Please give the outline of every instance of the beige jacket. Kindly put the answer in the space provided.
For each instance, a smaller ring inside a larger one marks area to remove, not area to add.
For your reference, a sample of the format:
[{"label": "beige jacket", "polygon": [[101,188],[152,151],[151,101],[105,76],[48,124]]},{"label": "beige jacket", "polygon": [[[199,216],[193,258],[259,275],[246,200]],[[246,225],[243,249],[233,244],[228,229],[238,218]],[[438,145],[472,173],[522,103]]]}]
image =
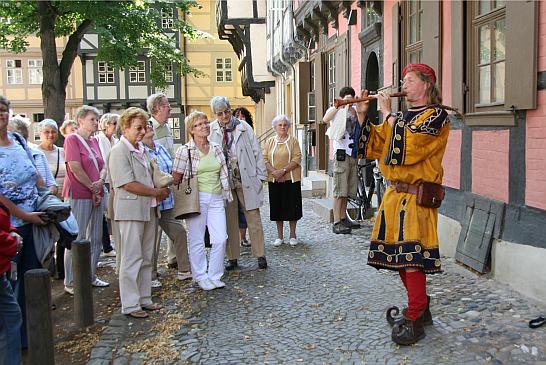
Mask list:
[{"label": "beige jacket", "polygon": [[[294,182],[301,181],[301,151],[298,140],[291,136],[284,143],[280,144],[277,143],[277,137],[273,136],[266,141],[264,146],[263,155],[266,163],[270,163],[275,169],[281,169],[287,166],[290,162],[294,162],[298,164],[296,168],[284,175],[285,179]],[[270,172],[268,175],[268,181],[273,182],[274,178]]]}]

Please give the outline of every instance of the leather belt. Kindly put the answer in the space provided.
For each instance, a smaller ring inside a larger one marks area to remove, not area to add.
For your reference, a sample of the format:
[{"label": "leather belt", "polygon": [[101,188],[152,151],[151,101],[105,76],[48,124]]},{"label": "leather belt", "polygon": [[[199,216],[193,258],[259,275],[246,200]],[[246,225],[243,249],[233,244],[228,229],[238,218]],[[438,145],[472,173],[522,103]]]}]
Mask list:
[{"label": "leather belt", "polygon": [[390,183],[391,185],[397,192],[402,193],[407,193],[417,195],[418,193],[418,185],[416,184],[411,184],[399,181],[391,181]]}]

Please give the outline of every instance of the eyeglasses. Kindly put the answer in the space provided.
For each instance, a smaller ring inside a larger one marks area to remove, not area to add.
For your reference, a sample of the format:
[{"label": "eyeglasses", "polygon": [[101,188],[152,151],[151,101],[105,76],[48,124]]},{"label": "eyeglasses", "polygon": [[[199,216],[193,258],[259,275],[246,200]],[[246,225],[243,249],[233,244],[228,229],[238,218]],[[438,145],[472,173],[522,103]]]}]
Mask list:
[{"label": "eyeglasses", "polygon": [[5,109],[7,110],[1,109],[0,112],[0,114],[9,114],[9,110]]},{"label": "eyeglasses", "polygon": [[110,122],[109,125],[113,125],[116,126],[117,124],[117,122]]},{"label": "eyeglasses", "polygon": [[231,115],[231,109],[229,108],[223,111],[215,113],[215,114],[217,117],[221,117],[227,115]]}]

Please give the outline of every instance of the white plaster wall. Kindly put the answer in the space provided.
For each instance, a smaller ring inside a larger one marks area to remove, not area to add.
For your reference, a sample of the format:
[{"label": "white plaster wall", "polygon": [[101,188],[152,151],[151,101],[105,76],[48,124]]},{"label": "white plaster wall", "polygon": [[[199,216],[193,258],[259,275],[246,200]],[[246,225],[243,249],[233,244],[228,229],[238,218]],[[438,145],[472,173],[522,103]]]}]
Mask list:
[{"label": "white plaster wall", "polygon": [[125,73],[124,71],[120,71],[118,72],[119,82],[120,88],[119,89],[120,99],[126,99],[126,93],[125,89],[126,85]]},{"label": "white plaster wall", "polygon": [[148,95],[148,87],[145,85],[141,85],[137,86],[129,86],[128,91],[128,99],[146,99]]},{"label": "white plaster wall", "polygon": [[89,86],[85,88],[87,89],[87,99],[90,100],[94,100],[95,98],[94,87],[90,86]]},{"label": "white plaster wall", "polygon": [[86,70],[85,68],[86,75],[86,83],[89,85],[93,85],[95,81],[94,80],[93,65],[93,61],[91,60],[86,60],[85,63]]},{"label": "white plaster wall", "polygon": [[494,240],[492,248],[492,272],[494,279],[512,286],[514,289],[542,302],[546,302],[546,265],[543,264],[546,260],[546,249],[539,248],[500,240]]},{"label": "white plaster wall", "polygon": [[460,223],[456,220],[450,218],[446,216],[439,214],[438,217],[438,236],[440,247],[440,253],[445,256],[454,257],[455,255],[460,233],[462,228]]},{"label": "white plaster wall", "polygon": [[98,100],[103,99],[117,99],[117,91],[116,86],[99,86],[97,89],[97,95],[96,99]]},{"label": "white plaster wall", "polygon": [[255,81],[270,81],[274,79],[267,69],[268,49],[267,45],[266,24],[250,24],[252,51],[252,58],[253,76]]},{"label": "white plaster wall", "polygon": [[243,2],[240,0],[228,0],[227,5],[228,16],[230,19],[235,18],[253,18],[253,7],[251,2],[247,3]]}]

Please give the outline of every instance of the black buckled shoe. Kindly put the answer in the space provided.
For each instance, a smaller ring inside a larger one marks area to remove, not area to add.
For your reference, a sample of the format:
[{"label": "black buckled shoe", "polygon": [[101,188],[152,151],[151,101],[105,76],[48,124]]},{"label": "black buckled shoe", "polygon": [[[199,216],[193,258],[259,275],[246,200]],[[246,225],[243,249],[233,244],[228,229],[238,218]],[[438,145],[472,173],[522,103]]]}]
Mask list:
[{"label": "black buckled shoe", "polygon": [[426,336],[423,325],[422,316],[413,321],[408,318],[403,316],[401,321],[394,326],[392,330],[391,339],[396,343],[400,345],[406,346],[414,344]]},{"label": "black buckled shoe", "polygon": [[360,224],[350,220],[347,218],[345,218],[341,220],[341,223],[345,226],[352,229],[360,229],[361,227],[361,225]]},{"label": "black buckled shoe", "polygon": [[227,264],[225,265],[225,269],[226,271],[230,271],[234,270],[238,267],[238,263],[237,259],[232,259],[234,260],[228,260]]},{"label": "black buckled shoe", "polygon": [[341,221],[333,224],[333,233],[338,234],[349,234],[351,233],[351,229],[350,227],[346,227]]},{"label": "black buckled shoe", "polygon": [[[395,325],[402,320],[407,313],[407,308],[403,308],[400,316],[399,317],[400,310],[396,305],[387,309],[386,316],[387,321],[391,327]],[[427,294],[427,305],[425,309],[421,315],[424,327],[425,326],[433,325],[432,315],[430,311],[430,298]]]},{"label": "black buckled shoe", "polygon": [[258,258],[258,265],[259,269],[267,269],[267,261],[265,257],[265,256]]}]

